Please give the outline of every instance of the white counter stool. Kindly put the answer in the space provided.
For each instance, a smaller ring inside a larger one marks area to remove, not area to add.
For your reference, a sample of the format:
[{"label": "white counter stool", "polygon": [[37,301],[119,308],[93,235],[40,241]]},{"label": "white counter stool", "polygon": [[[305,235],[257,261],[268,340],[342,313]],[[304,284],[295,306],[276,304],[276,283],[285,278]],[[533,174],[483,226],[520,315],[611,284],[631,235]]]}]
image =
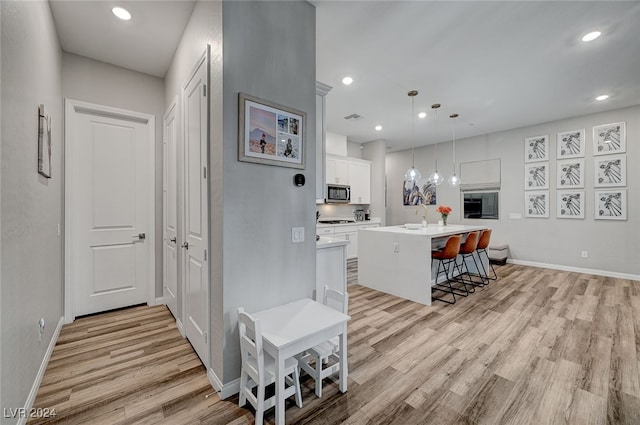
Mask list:
[{"label": "white counter stool", "polygon": [[[334,337],[327,341],[313,347],[298,359],[299,366],[315,379],[315,393],[318,397],[322,397],[322,383],[323,379],[336,373],[339,371],[339,362],[340,346],[338,337]],[[324,286],[323,304],[345,314],[348,314],[348,293],[339,291],[328,286]],[[331,357],[337,361],[332,366],[325,367]],[[314,366],[310,365],[313,360]]]},{"label": "white counter stool", "polygon": [[[275,406],[275,395],[265,400],[265,387],[275,381],[275,360],[264,352],[261,325],[260,321],[245,313],[243,308],[238,308],[238,315],[239,331],[242,361],[240,383],[239,406],[244,406],[248,400],[255,410],[255,425],[262,425],[265,410]],[[285,388],[285,398],[295,394],[296,403],[298,407],[302,408],[302,402],[298,364],[294,357],[286,359],[284,368],[285,382],[289,386]],[[257,387],[255,395],[252,390]]]},{"label": "white counter stool", "polygon": [[[456,259],[460,249],[462,235],[453,235],[448,238],[444,248],[442,250],[432,251],[431,256],[432,261],[438,261],[437,272],[435,278],[435,284],[431,287],[432,299],[438,300],[450,304],[455,304],[456,300],[455,296],[456,292],[450,283],[453,277],[454,268],[458,268]],[[449,301],[443,298],[433,296],[433,291],[438,291],[451,294],[453,301]],[[438,282],[439,278],[443,273],[446,278],[446,285]],[[465,284],[465,294],[460,292],[458,295],[467,296],[468,292]]]}]

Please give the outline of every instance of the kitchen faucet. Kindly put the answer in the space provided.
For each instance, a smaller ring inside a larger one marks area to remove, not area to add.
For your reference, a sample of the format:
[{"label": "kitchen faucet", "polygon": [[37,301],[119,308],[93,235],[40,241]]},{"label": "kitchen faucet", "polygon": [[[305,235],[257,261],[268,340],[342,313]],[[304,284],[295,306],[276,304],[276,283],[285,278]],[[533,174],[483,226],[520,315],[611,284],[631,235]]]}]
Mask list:
[{"label": "kitchen faucet", "polygon": [[424,209],[423,217],[423,221],[426,226],[427,222],[427,214],[428,208],[427,210],[427,205],[423,203],[420,203],[416,209],[416,216],[419,212],[421,207],[425,208]]}]

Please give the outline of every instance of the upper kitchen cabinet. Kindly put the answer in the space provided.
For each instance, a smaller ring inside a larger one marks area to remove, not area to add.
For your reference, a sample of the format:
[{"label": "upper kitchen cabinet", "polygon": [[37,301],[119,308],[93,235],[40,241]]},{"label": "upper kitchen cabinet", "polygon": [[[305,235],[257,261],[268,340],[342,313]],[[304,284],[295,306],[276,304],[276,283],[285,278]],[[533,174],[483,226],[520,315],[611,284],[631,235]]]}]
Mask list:
[{"label": "upper kitchen cabinet", "polygon": [[332,87],[329,86],[320,82],[316,82],[316,203],[324,201],[325,196],[324,192],[325,188],[325,172],[326,136],[325,121],[326,101],[325,97],[331,89]]},{"label": "upper kitchen cabinet", "polygon": [[334,184],[349,185],[349,163],[346,157],[336,157],[328,155],[326,157],[326,184]]},{"label": "upper kitchen cabinet", "polygon": [[371,162],[366,160],[327,154],[326,159],[326,184],[332,184],[349,185],[351,188],[351,200],[350,204],[370,204],[371,200]]}]

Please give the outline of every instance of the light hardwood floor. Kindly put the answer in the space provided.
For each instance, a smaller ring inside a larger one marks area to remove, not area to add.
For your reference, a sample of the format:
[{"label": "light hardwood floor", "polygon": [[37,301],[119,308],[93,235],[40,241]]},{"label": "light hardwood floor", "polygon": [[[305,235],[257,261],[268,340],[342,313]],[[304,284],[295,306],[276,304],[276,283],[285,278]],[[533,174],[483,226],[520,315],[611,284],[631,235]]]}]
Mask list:
[{"label": "light hardwood floor", "polygon": [[[288,424],[518,424],[640,424],[640,282],[512,265],[498,267],[499,280],[452,305],[436,303],[430,308],[356,285],[350,285],[349,362],[349,391],[342,395],[334,382],[325,380],[322,400],[313,394],[313,381],[303,373],[303,409],[288,401],[286,415]],[[59,423],[94,423],[240,424],[253,422],[252,410],[237,408],[237,397],[222,401],[216,396],[204,398],[211,391],[205,373],[187,342],[181,338],[168,311],[162,306],[136,308],[83,319],[63,328],[34,407],[55,409]],[[274,423],[273,410],[265,415],[266,423]]]}]

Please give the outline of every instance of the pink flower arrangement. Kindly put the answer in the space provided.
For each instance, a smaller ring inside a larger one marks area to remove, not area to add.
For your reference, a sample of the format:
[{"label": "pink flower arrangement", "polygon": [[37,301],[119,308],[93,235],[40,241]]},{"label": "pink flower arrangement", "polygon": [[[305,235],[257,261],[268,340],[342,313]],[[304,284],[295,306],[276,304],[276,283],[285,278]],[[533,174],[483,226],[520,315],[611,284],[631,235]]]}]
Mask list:
[{"label": "pink flower arrangement", "polygon": [[441,214],[442,218],[446,220],[447,216],[452,212],[452,208],[448,206],[441,205],[437,207],[436,212],[437,212]]}]

